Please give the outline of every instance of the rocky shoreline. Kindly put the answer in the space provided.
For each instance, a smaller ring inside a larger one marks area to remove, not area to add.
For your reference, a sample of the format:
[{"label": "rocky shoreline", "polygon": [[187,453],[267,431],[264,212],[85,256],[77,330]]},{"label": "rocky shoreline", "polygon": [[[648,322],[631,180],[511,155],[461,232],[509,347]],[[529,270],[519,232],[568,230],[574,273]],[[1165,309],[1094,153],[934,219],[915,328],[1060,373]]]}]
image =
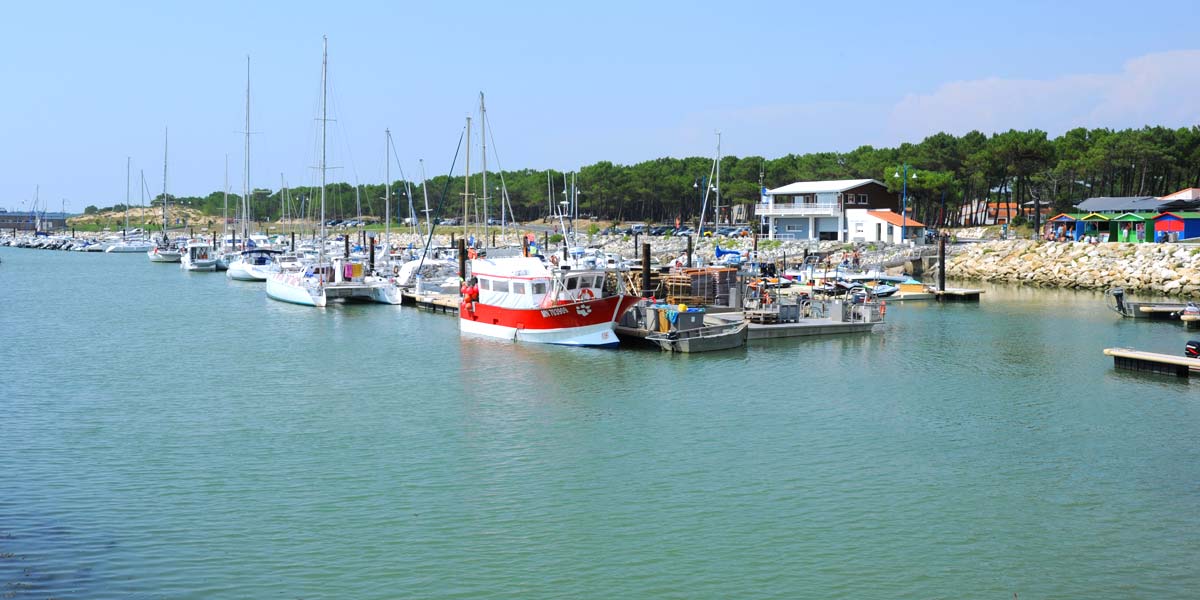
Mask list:
[{"label": "rocky shoreline", "polygon": [[1091,244],[1080,242],[1039,242],[1024,240],[1006,240],[969,245],[947,260],[947,276],[964,279],[1016,283],[1039,286],[1105,290],[1114,287],[1121,287],[1131,291],[1189,297],[1200,296],[1200,247],[1180,244],[1141,244],[1113,243]]}]

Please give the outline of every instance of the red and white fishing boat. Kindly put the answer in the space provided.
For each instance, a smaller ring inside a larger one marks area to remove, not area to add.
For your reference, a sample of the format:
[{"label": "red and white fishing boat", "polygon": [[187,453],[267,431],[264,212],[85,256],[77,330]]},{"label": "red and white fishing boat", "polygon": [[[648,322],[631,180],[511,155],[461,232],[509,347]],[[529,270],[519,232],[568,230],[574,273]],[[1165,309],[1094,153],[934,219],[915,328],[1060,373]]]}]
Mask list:
[{"label": "red and white fishing boat", "polygon": [[538,258],[523,257],[470,260],[474,285],[469,285],[460,308],[460,332],[517,341],[582,346],[614,347],[619,343],[613,327],[621,315],[640,299],[613,288],[613,283],[606,281],[606,272],[601,269],[576,270],[570,269],[551,269]]}]

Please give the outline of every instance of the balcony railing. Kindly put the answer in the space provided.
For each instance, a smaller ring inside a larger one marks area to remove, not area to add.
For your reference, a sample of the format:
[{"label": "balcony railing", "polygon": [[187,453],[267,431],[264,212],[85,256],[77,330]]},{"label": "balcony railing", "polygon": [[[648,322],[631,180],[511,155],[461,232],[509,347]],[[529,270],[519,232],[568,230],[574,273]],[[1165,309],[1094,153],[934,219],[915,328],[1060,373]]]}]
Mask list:
[{"label": "balcony railing", "polygon": [[757,204],[754,212],[758,216],[808,216],[812,215],[833,216],[840,214],[841,208],[838,203],[796,203],[786,204],[777,203],[773,204]]}]

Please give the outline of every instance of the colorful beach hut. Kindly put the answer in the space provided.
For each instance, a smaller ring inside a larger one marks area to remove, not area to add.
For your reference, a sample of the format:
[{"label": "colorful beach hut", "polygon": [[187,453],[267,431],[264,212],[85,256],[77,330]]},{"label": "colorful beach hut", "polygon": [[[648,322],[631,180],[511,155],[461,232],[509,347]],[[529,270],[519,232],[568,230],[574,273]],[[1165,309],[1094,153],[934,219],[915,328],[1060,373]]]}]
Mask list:
[{"label": "colorful beach hut", "polygon": [[1079,222],[1083,224],[1081,236],[1093,236],[1098,240],[1102,242],[1107,241],[1116,241],[1114,233],[1116,233],[1109,228],[1111,216],[1098,213],[1090,213],[1079,219]]},{"label": "colorful beach hut", "polygon": [[1141,243],[1154,240],[1154,219],[1159,213],[1144,212],[1138,213],[1131,212],[1120,215],[1110,220],[1110,228],[1114,230],[1116,237],[1114,241],[1132,243]]},{"label": "colorful beach hut", "polygon": [[1059,239],[1060,237],[1065,240],[1072,241],[1078,240],[1082,234],[1084,223],[1080,220],[1086,215],[1083,213],[1062,213],[1053,217],[1048,220],[1048,226],[1054,239]]},{"label": "colorful beach hut", "polygon": [[1154,217],[1155,241],[1179,240],[1200,237],[1200,213],[1194,212],[1165,212]]}]

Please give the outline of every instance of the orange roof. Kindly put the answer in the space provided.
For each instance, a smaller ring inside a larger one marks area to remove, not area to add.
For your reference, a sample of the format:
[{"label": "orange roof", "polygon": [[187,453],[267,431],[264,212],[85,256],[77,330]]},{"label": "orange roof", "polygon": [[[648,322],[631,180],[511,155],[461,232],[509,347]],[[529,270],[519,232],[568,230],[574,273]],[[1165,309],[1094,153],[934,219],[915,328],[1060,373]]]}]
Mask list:
[{"label": "orange roof", "polygon": [[868,210],[869,215],[880,219],[890,224],[897,226],[924,227],[924,225],[910,217],[906,220],[900,215],[887,210]]}]

